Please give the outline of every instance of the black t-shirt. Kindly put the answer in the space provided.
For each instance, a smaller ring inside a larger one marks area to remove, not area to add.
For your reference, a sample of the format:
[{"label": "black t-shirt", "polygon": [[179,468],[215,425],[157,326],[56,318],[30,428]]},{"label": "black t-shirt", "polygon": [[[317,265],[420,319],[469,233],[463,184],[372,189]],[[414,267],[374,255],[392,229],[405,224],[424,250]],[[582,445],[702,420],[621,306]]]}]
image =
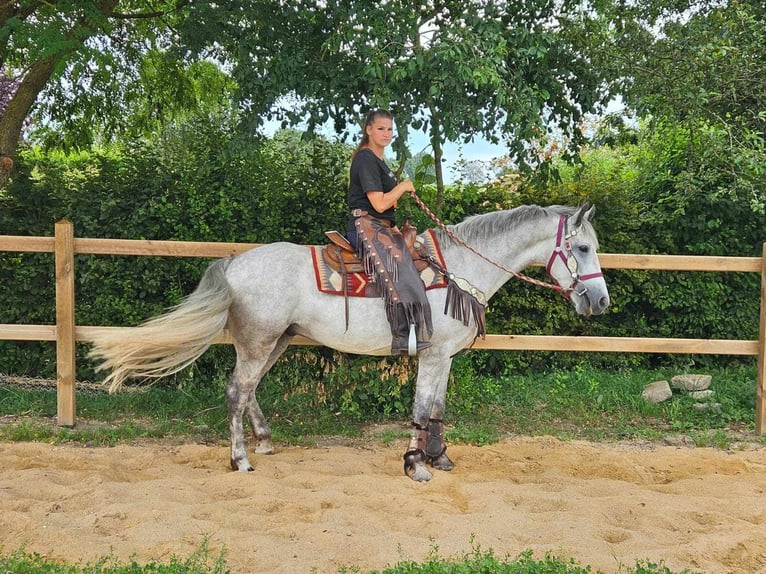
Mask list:
[{"label": "black t-shirt", "polygon": [[350,183],[347,196],[349,208],[367,210],[369,214],[381,219],[388,219],[395,222],[395,210],[393,206],[382,213],[377,212],[373,207],[367,196],[367,192],[376,191],[389,192],[398,184],[397,179],[387,164],[368,148],[361,148],[356,154],[351,163],[350,170]]}]

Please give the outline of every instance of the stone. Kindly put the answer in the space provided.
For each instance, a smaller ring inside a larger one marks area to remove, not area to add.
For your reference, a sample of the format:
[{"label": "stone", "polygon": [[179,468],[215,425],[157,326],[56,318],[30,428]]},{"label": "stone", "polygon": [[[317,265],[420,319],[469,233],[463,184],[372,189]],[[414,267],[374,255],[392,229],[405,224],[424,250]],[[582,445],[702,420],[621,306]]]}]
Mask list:
[{"label": "stone", "polygon": [[696,400],[703,400],[711,397],[716,393],[711,389],[705,389],[707,390],[693,391],[688,393],[690,397]]},{"label": "stone", "polygon": [[693,374],[684,374],[672,377],[671,382],[673,388],[686,391],[699,391],[709,389],[712,379],[711,375]]},{"label": "stone", "polygon": [[672,391],[668,382],[664,380],[660,381],[656,381],[649,384],[643,389],[642,396],[647,402],[654,403],[660,403],[672,397]]},{"label": "stone", "polygon": [[686,435],[678,435],[676,436],[666,436],[662,439],[666,445],[681,448],[696,448],[696,442],[690,437]]}]

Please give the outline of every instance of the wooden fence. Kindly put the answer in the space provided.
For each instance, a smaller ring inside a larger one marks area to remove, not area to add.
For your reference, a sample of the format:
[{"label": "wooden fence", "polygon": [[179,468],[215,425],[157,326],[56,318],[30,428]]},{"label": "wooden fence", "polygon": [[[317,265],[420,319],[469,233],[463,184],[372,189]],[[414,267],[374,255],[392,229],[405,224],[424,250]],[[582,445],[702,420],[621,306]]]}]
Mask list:
[{"label": "wooden fence", "polygon": [[[75,426],[75,341],[89,341],[98,331],[131,328],[75,325],[74,254],[161,256],[218,258],[232,256],[257,246],[253,244],[75,238],[72,224],[64,220],[55,224],[55,237],[0,236],[0,251],[31,252],[53,252],[55,256],[56,300],[56,325],[40,325],[0,324],[0,340],[56,341],[57,358],[57,423],[62,426]],[[755,428],[759,435],[766,433],[766,276],[766,243],[763,244],[763,257],[739,257],[599,254],[602,268],[654,270],[737,272],[753,272],[761,274],[759,340],[724,340],[653,338],[544,336],[488,334],[485,340],[477,340],[474,348],[496,350],[528,350],[749,355],[758,357],[757,370]],[[310,340],[296,336],[292,344],[313,344]],[[224,332],[216,343],[231,343],[228,335]]]}]

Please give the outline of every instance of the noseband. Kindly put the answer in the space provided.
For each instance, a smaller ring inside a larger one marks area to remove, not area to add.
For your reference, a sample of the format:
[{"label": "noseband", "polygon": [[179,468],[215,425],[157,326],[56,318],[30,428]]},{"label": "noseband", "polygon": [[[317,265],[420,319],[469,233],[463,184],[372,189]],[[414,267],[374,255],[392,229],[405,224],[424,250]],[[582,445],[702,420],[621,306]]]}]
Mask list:
[{"label": "noseband", "polygon": [[[572,279],[570,286],[562,288],[562,295],[568,299],[573,291],[581,296],[585,295],[589,289],[581,282],[594,278],[603,277],[603,272],[599,272],[583,275],[579,275],[579,263],[571,248],[571,244],[570,239],[578,234],[581,229],[581,226],[567,232],[566,230],[568,217],[562,214],[559,219],[556,242],[556,245],[550,257],[546,266],[546,272],[552,277],[551,270],[553,265],[557,259],[561,259],[569,272]],[[582,291],[577,291],[577,285],[582,285]]]}]

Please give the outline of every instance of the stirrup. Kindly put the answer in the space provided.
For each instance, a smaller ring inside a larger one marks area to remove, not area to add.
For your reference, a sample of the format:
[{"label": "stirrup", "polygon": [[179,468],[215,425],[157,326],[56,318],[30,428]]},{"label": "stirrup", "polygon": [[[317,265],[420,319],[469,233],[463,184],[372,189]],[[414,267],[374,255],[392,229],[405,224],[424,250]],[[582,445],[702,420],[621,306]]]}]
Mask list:
[{"label": "stirrup", "polygon": [[408,352],[409,356],[416,356],[418,352],[417,338],[415,328],[415,326],[412,322],[409,326],[408,347]]},{"label": "stirrup", "polygon": [[[405,357],[412,356],[409,352],[409,348],[396,345],[396,342],[392,343],[391,353],[392,355]],[[417,342],[417,351],[418,353],[422,351],[431,347],[433,343],[426,341]]]},{"label": "stirrup", "polygon": [[406,347],[402,345],[404,338],[395,336],[392,343],[392,354],[396,355],[413,357],[418,355],[419,352],[432,346],[431,342],[427,341],[418,341],[414,324],[410,324],[409,333],[407,337],[407,345]]}]

